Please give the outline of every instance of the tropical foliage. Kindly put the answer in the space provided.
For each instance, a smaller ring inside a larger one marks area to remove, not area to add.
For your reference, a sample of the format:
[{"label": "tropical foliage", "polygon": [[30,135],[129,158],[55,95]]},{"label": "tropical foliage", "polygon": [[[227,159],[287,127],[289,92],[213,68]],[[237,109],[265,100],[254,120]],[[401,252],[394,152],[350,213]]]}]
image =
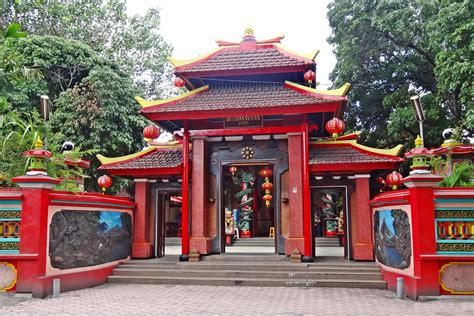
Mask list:
[{"label": "tropical foliage", "polygon": [[415,94],[421,95],[426,114],[425,127],[425,143],[429,146],[437,146],[442,142],[441,131],[446,128],[465,124],[467,110],[474,108],[472,79],[474,75],[473,57],[474,11],[474,2],[467,0],[446,0],[434,1],[412,0],[335,0],[329,6],[328,16],[333,32],[328,41],[334,45],[337,63],[332,76],[337,85],[347,82],[353,83],[346,119],[350,127],[363,130],[365,141],[371,145],[390,146],[399,143],[411,144],[419,131],[408,98]]},{"label": "tropical foliage", "polygon": [[[86,189],[95,189],[96,168],[100,165],[92,153],[101,153],[112,156],[124,155],[141,149],[144,144],[141,132],[146,123],[145,119],[138,115],[138,107],[132,96],[156,97],[166,95],[170,89],[161,83],[163,78],[171,76],[165,60],[171,50],[158,32],[160,19],[159,9],[151,9],[142,16],[129,17],[126,13],[126,2],[121,0],[106,1],[102,0],[71,1],[63,0],[17,0],[0,2],[0,28],[17,38],[2,41],[0,49],[0,124],[7,125],[7,129],[2,129],[0,138],[9,140],[1,150],[13,149],[15,142],[20,141],[21,127],[11,121],[17,118],[43,136],[48,132],[42,121],[36,122],[40,95],[47,94],[53,103],[53,114],[51,122],[47,126],[49,133],[49,146],[58,148],[65,141],[71,141],[81,148],[87,159],[92,159],[92,167],[89,173],[90,181],[86,182]],[[33,144],[32,135],[24,136],[25,148],[19,145],[17,153]],[[8,29],[11,22],[21,22],[21,30],[28,32],[28,37],[24,38],[25,33],[19,31],[19,24],[15,24],[13,32]],[[124,185],[124,181],[114,181],[115,191]],[[8,78],[2,70],[8,69]],[[2,171],[9,177],[12,172]]]}]

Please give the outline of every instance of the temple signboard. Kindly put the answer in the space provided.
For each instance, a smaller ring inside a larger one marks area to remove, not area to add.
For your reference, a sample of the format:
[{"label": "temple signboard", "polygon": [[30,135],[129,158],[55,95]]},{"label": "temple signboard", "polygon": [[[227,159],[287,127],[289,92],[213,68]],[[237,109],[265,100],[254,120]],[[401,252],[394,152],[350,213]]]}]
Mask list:
[{"label": "temple signboard", "polygon": [[249,127],[259,127],[263,126],[263,123],[262,116],[238,116],[234,117],[228,117],[224,119],[224,128],[230,128]]}]

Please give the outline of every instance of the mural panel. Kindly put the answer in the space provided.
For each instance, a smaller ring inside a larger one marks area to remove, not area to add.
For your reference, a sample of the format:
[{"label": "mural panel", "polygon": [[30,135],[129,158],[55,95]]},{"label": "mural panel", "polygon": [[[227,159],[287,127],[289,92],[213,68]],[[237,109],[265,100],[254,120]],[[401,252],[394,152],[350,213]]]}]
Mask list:
[{"label": "mural panel", "polygon": [[408,214],[404,211],[400,209],[395,209],[391,210],[380,210],[375,212],[374,216],[375,250],[377,260],[384,265],[398,269],[407,269],[410,265],[412,252],[411,247],[411,229]]},{"label": "mural panel", "polygon": [[51,221],[50,227],[49,254],[52,266],[61,270],[75,268],[91,266],[115,261],[126,258],[130,255],[132,230],[130,214],[118,212],[92,211],[63,210],[54,214]]}]

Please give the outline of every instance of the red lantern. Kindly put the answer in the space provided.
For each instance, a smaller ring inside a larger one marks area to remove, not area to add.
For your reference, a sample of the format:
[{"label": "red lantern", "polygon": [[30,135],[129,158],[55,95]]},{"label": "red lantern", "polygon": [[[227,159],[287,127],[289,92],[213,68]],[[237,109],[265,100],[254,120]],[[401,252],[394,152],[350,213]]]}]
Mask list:
[{"label": "red lantern", "polygon": [[272,199],[272,196],[268,194],[267,194],[263,196],[263,200],[265,200],[265,203],[268,208],[270,204]]},{"label": "red lantern", "polygon": [[337,118],[333,118],[326,123],[326,131],[332,135],[332,137],[336,137],[344,131],[345,127],[345,123],[341,120]]},{"label": "red lantern", "polygon": [[264,189],[267,194],[268,192],[266,191],[271,191],[273,188],[273,184],[269,182],[266,182],[262,184],[262,188]]},{"label": "red lantern", "polygon": [[267,178],[271,177],[273,173],[271,168],[267,167],[264,167],[266,168],[261,169],[259,173],[261,177]]},{"label": "red lantern", "polygon": [[105,193],[106,189],[110,187],[112,184],[112,180],[109,176],[105,175],[104,175],[100,177],[99,177],[97,181],[98,185],[101,187],[103,192]]},{"label": "red lantern", "polygon": [[176,77],[174,80],[174,85],[179,88],[183,87],[185,85],[185,81],[181,78],[180,77]]},{"label": "red lantern", "polygon": [[150,126],[146,126],[143,131],[143,136],[148,139],[155,139],[159,137],[160,133],[159,129],[157,126],[153,125],[148,125]]},{"label": "red lantern", "polygon": [[229,171],[232,175],[233,177],[237,171],[237,167],[233,166],[232,165],[229,169]]},{"label": "red lantern", "polygon": [[392,190],[396,190],[398,185],[401,183],[402,179],[402,175],[399,173],[395,171],[392,171],[391,173],[387,175],[386,180],[387,184],[392,186]]},{"label": "red lantern", "polygon": [[304,75],[304,79],[307,83],[308,81],[309,86],[311,86],[312,82],[315,81],[316,77],[316,75],[314,71],[310,70],[308,70]]}]

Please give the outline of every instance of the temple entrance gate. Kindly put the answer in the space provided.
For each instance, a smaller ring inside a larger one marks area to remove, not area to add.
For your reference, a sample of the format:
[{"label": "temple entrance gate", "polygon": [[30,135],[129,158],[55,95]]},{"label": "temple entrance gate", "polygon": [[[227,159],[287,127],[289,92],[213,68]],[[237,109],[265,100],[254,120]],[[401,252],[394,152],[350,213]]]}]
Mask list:
[{"label": "temple entrance gate", "polygon": [[[344,185],[330,185],[326,186],[311,186],[312,234],[312,248],[314,257],[327,256],[344,256],[344,258],[350,258],[351,254],[351,242],[349,200],[349,193],[348,186]],[[338,251],[337,244],[344,251]]]}]

